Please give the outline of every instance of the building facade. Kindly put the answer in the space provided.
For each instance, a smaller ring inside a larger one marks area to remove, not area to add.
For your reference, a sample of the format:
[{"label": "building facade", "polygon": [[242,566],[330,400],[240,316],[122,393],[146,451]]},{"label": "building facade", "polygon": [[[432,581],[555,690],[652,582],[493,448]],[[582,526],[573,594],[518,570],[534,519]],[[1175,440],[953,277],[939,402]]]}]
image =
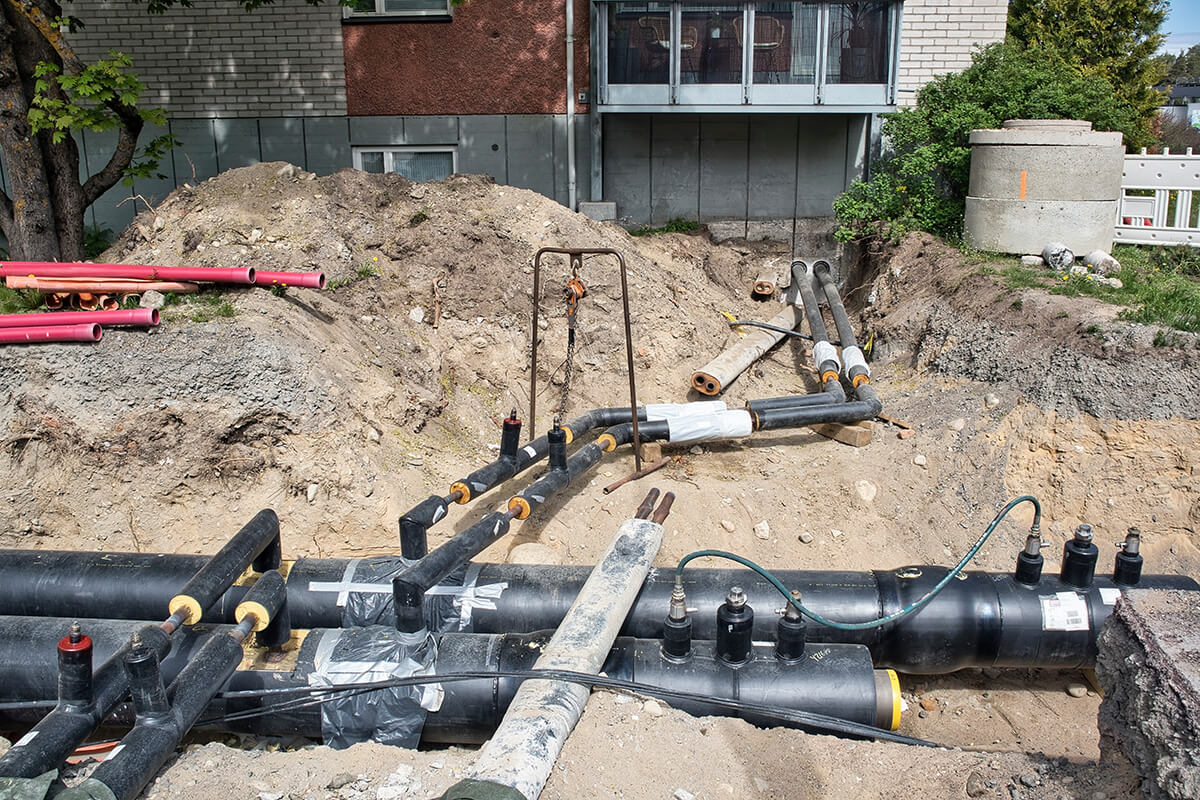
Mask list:
[{"label": "building facade", "polygon": [[[1003,39],[1007,0],[893,0],[699,3],[608,0],[473,0],[453,8],[446,0],[358,0],[352,8],[283,0],[248,14],[227,0],[195,0],[194,7],[152,16],[130,0],[75,0],[72,11],[87,24],[72,40],[86,61],[116,49],[127,52],[148,89],[146,102],[167,110],[170,131],[181,140],[161,178],[114,189],[93,211],[94,222],[117,230],[133,218],[133,204],[116,205],[124,196],[141,195],[152,202],[175,186],[257,161],[286,160],[320,174],[351,166],[370,171],[396,171],[416,179],[436,179],[455,172],[490,174],[499,182],[532,189],[569,206],[614,216],[627,224],[659,224],[673,218],[751,221],[830,216],[832,199],[863,173],[880,114],[912,102],[916,88],[935,74],[962,69],[976,46]],[[90,133],[82,138],[85,166],[103,163],[111,138]]]}]

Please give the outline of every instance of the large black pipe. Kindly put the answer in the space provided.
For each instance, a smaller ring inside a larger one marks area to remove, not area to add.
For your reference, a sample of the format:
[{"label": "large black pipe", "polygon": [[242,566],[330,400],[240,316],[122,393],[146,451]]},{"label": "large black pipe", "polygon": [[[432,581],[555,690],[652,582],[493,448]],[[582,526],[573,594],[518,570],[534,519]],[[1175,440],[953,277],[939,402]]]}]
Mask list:
[{"label": "large black pipe", "polygon": [[828,339],[828,334],[815,292],[812,286],[810,272],[807,264],[801,260],[795,260],[791,266],[791,286],[789,291],[799,292],[805,315],[813,337],[813,355],[822,385],[822,391],[831,395],[836,403],[841,403],[847,398],[838,378],[840,364],[836,356],[836,351]]},{"label": "large black pipe", "polygon": [[858,400],[833,404],[788,406],[761,410],[754,415],[756,430],[775,430],[829,422],[855,422],[874,418],[882,409],[882,405],[873,389],[864,382],[855,389]]},{"label": "large black pipe", "polygon": [[832,276],[830,265],[825,260],[820,260],[814,263],[812,270],[821,286],[835,324],[842,347],[845,348],[857,346],[855,334]]},{"label": "large black pipe", "polygon": [[[935,674],[972,666],[1071,667],[1092,665],[1096,632],[1111,612],[1119,586],[1108,576],[1098,576],[1087,592],[1077,592],[1048,571],[1034,586],[1025,586],[1007,574],[972,571],[953,581],[921,611],[880,629],[856,632],[836,631],[810,622],[809,640],[862,643],[870,647],[877,664],[913,673]],[[5,550],[0,567],[0,614],[57,616],[77,613],[76,597],[91,592],[94,607],[111,616],[138,619],[161,604],[206,559],[202,556]],[[592,568],[585,566],[477,564],[465,579],[460,568],[425,598],[425,621],[433,629],[490,632],[516,632],[554,628],[565,614]],[[289,613],[295,628],[331,627],[393,622],[392,581],[405,567],[397,556],[360,559],[300,559],[292,564],[287,576]],[[841,621],[864,621],[893,613],[928,590],[947,570],[943,566],[923,566],[877,571],[776,571],[786,586],[801,591],[804,603],[822,616]],[[715,638],[712,616],[732,585],[742,586],[756,610],[755,641],[774,640],[774,611],[784,604],[773,586],[748,570],[688,568],[684,574],[688,605],[702,610],[692,616],[697,639]],[[660,639],[673,585],[673,571],[658,568],[647,579],[622,630],[623,635]],[[1086,603],[1089,626],[1085,632],[1043,631],[1041,598],[1073,592]],[[1136,585],[1141,588],[1200,591],[1200,585],[1187,576],[1147,575]],[[231,622],[246,589],[234,586],[205,619],[214,622]],[[464,602],[463,598],[482,597],[486,602]]]},{"label": "large black pipe", "polygon": [[[678,665],[661,658],[660,641],[619,637],[602,670],[607,676],[667,689],[794,710],[815,712],[886,729],[893,728],[899,702],[887,675],[873,668],[868,650],[860,646],[832,644],[809,648],[798,663],[781,663],[770,646],[755,646],[751,661],[734,669],[716,659],[711,642],[695,642],[690,659]],[[426,713],[421,740],[427,743],[480,743],[494,731],[522,680],[514,677],[494,677],[442,683],[445,694],[439,711]],[[443,634],[439,641],[436,673],[522,671],[531,669],[552,631],[525,634]],[[322,718],[319,706],[274,711],[270,705],[295,700],[296,694],[243,698],[218,698],[209,703],[201,721],[215,721],[212,728],[278,735],[322,736]],[[0,618],[0,673],[27,675],[21,692],[1,691],[0,701],[37,701],[53,690],[52,680],[45,679],[46,650],[53,647],[49,637],[35,635],[39,628],[20,618]],[[239,670],[231,675],[223,689],[228,692],[308,687],[317,653],[326,637],[342,635],[340,631],[310,630],[298,649],[294,668]],[[162,664],[168,679],[200,660],[196,654],[207,638],[228,639],[224,635],[188,631],[181,636],[177,653]],[[100,652],[108,651],[129,636],[133,623],[114,621],[86,621]],[[673,705],[694,714],[730,715],[732,710],[699,701],[672,701]],[[261,708],[266,713],[239,721],[221,721],[226,715]],[[754,722],[777,725],[779,720],[762,718],[747,712],[740,715]],[[26,720],[29,715],[4,710],[0,720]],[[365,739],[372,731],[368,727],[351,734]]]}]

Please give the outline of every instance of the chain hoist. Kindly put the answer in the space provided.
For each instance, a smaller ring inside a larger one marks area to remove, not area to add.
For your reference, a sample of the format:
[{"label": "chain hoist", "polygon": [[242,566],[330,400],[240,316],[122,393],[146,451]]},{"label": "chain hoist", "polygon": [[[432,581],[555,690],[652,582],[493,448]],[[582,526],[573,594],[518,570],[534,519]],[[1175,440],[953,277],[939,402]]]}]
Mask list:
[{"label": "chain hoist", "polygon": [[587,295],[587,290],[579,275],[580,261],[572,257],[572,276],[567,282],[564,288],[564,295],[568,328],[567,349],[564,370],[565,371],[559,413],[565,415],[570,389],[576,338],[576,327],[579,305],[579,301]]}]

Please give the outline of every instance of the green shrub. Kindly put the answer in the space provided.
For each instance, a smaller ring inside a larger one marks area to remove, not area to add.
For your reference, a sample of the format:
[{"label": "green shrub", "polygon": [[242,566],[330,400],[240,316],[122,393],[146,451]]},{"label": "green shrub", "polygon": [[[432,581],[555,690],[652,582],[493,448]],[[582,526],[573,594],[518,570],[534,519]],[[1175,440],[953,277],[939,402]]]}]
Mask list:
[{"label": "green shrub", "polygon": [[1107,79],[1054,62],[1036,49],[1023,49],[1010,44],[994,44],[973,54],[971,66],[961,73],[940,76],[919,89],[916,106],[888,116],[881,129],[890,149],[867,181],[857,181],[833,203],[841,226],[837,235],[843,242],[875,233],[896,241],[911,230],[923,230],[951,240],[961,239],[963,211],[970,170],[969,133],[976,128],[998,128],[1004,120],[1019,118],[1079,119],[1091,121],[1097,130],[1133,132],[1137,124],[1129,107],[1117,100]]},{"label": "green shrub", "polygon": [[698,222],[681,218],[672,218],[664,225],[660,227],[651,227],[647,225],[629,232],[634,236],[642,236],[669,233],[693,233],[700,229],[700,225]]}]

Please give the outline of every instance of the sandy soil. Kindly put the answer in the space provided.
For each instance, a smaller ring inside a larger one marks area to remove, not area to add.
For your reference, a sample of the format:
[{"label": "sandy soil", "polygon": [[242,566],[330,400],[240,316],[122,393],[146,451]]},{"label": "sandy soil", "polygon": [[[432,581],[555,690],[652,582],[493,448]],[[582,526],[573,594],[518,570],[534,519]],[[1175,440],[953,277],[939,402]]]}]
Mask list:
[{"label": "sandy soil", "polygon": [[[761,271],[787,265],[788,254],[764,243],[712,244],[702,236],[636,237],[567,211],[538,195],[465,175],[427,185],[349,171],[318,179],[285,164],[238,169],[175,194],[129,229],[105,260],[323,270],[341,287],[323,292],[227,290],[235,316],[195,322],[206,303],[168,307],[163,327],[150,333],[112,330],[98,346],[0,349],[0,547],[210,552],[261,506],[278,510],[289,555],[356,556],[396,552],[396,518],[410,505],[493,458],[499,421],[511,408],[528,417],[531,256],[541,246],[615,247],[627,257],[639,401],[690,400],[689,376],[736,338],[720,312],[767,320],[776,307],[748,299],[749,283]],[[670,467],[606,496],[601,488],[634,468],[629,452],[602,461],[594,475],[484,554],[495,561],[534,545],[540,560],[591,564],[651,485],[678,494],[658,563],[665,566],[701,546],[734,550],[771,567],[863,569],[955,561],[1009,496],[1034,492],[1045,506],[1044,534],[1054,555],[1079,521],[1096,526],[1099,542],[1116,541],[1131,524],[1143,529],[1148,571],[1200,574],[1200,496],[1191,455],[1200,443],[1196,351],[1151,347],[1151,335],[1092,302],[1024,290],[1020,311],[996,281],[933,239],[914,237],[865,266],[872,279],[851,295],[852,307],[879,342],[873,377],[888,414],[916,429],[911,439],[880,422],[868,447],[849,447],[802,430],[692,449],[668,448]],[[737,720],[700,720],[605,692],[594,696],[543,797],[668,798],[678,789],[699,797],[962,797],[973,772],[979,797],[1132,797],[1136,783],[1121,763],[1099,763],[1095,692],[1076,699],[1064,690],[1080,673],[967,670],[952,676],[902,679],[908,711],[901,730],[952,749],[920,750],[751,727]],[[471,760],[469,749],[409,753],[369,744],[338,752],[306,743],[232,740],[192,745],[150,786],[149,797],[428,797],[441,793]],[[627,399],[619,280],[613,262],[589,260],[567,415]],[[537,428],[545,429],[561,392],[565,331],[560,293],[567,266],[557,259],[544,272]],[[785,342],[728,388],[729,404],[812,388],[807,347]],[[1028,516],[1018,511],[979,556],[980,568],[1009,570],[1027,530]],[[522,483],[518,478],[431,530],[431,546],[503,503]],[[1158,381],[1144,392],[1124,378],[1134,368]],[[433,328],[435,278],[440,284],[441,325]]]}]

